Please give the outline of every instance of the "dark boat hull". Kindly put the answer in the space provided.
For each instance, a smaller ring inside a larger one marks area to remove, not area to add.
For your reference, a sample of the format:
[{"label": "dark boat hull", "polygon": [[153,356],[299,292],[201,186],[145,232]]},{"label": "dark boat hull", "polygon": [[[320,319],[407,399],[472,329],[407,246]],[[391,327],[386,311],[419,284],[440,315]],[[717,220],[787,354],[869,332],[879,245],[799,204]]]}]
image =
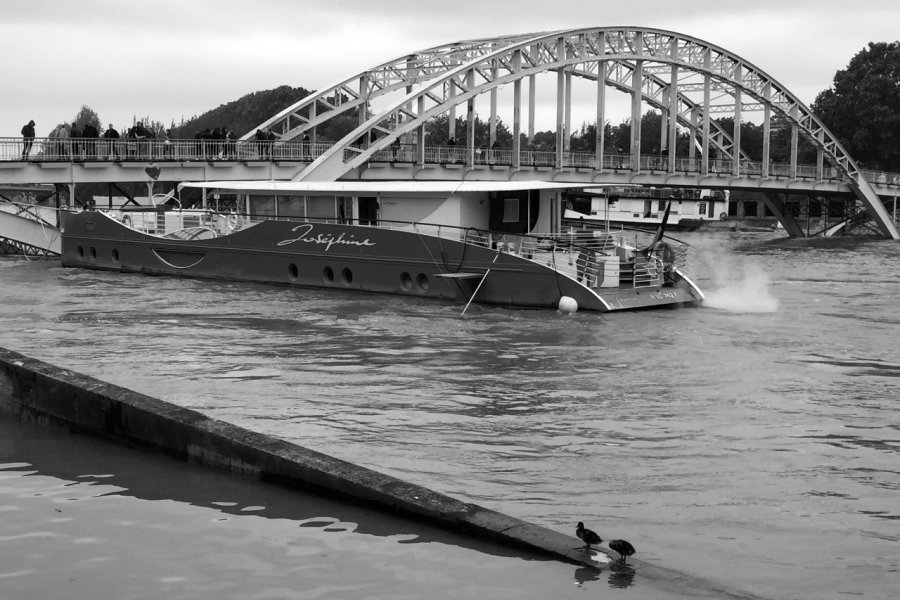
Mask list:
[{"label": "dark boat hull", "polygon": [[231,234],[205,240],[181,240],[148,235],[125,226],[97,211],[62,214],[62,266],[162,275],[373,292],[468,302],[474,296],[474,302],[509,306],[556,308],[564,295],[576,299],[579,309],[602,311],[643,308],[662,305],[698,302],[702,296],[684,279],[665,287],[626,291],[621,289],[593,290],[539,262],[474,244],[405,231],[355,225],[307,223],[267,220]]}]

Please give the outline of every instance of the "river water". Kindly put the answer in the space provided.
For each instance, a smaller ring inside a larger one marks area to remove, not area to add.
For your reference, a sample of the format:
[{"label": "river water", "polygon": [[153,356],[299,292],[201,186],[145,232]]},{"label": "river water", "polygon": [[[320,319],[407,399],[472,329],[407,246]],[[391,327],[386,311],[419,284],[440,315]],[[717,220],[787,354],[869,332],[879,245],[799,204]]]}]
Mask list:
[{"label": "river water", "polygon": [[768,598],[893,598],[900,587],[900,363],[897,351],[900,317],[900,244],[886,240],[790,240],[774,234],[685,234],[694,247],[690,274],[709,297],[704,307],[634,313],[561,315],[552,311],[514,310],[458,304],[338,291],[308,290],[63,269],[55,261],[0,260],[0,346],[186,406],[566,533],[580,520],[606,538],[627,537],[644,560]]}]

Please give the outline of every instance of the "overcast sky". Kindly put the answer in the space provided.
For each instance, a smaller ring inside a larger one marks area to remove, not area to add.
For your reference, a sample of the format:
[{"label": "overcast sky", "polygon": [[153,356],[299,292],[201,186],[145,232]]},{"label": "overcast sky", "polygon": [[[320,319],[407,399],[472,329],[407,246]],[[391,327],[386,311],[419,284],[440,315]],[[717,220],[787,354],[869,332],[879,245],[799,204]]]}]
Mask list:
[{"label": "overcast sky", "polygon": [[[327,0],[323,2],[287,0],[1,0],[0,7],[0,137],[19,137],[22,124],[35,119],[37,136],[45,136],[58,123],[72,120],[84,104],[94,109],[105,125],[130,126],[134,115],[168,123],[192,117],[251,92],[287,85],[319,89],[396,57],[418,50],[459,40],[590,26],[644,26],[671,30],[705,40],[733,52],[782,83],[809,106],[819,92],[830,87],[835,73],[871,41],[888,42],[900,39],[900,3],[895,0],[756,0],[744,1],[716,0],[617,2],[598,0],[458,0],[450,3],[427,0]],[[552,121],[538,124],[538,129],[552,129]]]}]

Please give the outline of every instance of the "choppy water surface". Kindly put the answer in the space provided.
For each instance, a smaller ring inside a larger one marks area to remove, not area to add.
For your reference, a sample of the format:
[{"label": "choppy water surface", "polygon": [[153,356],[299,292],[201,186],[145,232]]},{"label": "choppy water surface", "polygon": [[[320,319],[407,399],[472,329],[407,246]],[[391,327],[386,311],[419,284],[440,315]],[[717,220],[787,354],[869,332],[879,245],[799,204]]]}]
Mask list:
[{"label": "choppy water surface", "polygon": [[900,245],[889,241],[797,241],[754,236],[695,236],[694,277],[710,298],[703,308],[605,315],[472,307],[461,317],[462,305],[385,296],[125,275],[61,268],[57,262],[0,261],[0,345],[440,490],[448,494],[567,532],[581,519],[606,538],[625,537],[634,543],[642,559],[773,598],[891,597],[900,586],[900,420],[898,416]]}]

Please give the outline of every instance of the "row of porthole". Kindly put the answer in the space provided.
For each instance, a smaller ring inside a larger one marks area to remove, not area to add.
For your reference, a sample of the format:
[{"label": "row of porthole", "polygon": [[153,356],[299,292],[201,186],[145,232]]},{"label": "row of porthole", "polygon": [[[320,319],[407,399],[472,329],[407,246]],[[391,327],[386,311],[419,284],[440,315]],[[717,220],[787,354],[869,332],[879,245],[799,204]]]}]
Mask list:
[{"label": "row of porthole", "polygon": [[[414,285],[419,292],[427,292],[430,286],[430,282],[426,274],[419,273],[414,280],[411,274],[407,272],[403,272],[400,277],[401,288],[405,291],[412,291]],[[341,283],[346,286],[350,286],[353,281],[353,273],[351,269],[345,267],[341,271]],[[335,273],[331,266],[326,266],[323,270],[323,282],[330,284],[335,283]],[[296,264],[292,263],[288,267],[290,281],[297,281],[300,276],[300,270]],[[91,260],[96,262],[97,254],[96,248],[90,247],[88,253]],[[119,264],[119,253],[117,249],[113,249],[111,253],[112,259],[115,264]],[[78,246],[76,252],[79,258],[85,258],[85,252],[83,246]]]},{"label": "row of porthole", "polygon": [[[85,258],[85,249],[81,246],[77,246],[76,251],[78,258]],[[90,247],[88,254],[91,260],[96,260],[97,256],[97,252],[94,247]]]},{"label": "row of porthole", "polygon": [[[424,292],[428,291],[430,284],[427,275],[421,273],[417,275],[414,282],[413,277],[407,272],[402,272],[400,279],[401,288],[405,291],[411,291],[415,285],[419,292]],[[345,286],[350,286],[353,281],[353,273],[351,269],[344,267],[340,273],[340,282]],[[335,282],[336,276],[334,269],[327,265],[322,272],[323,283],[332,284]],[[289,277],[291,281],[297,281],[300,277],[300,269],[296,264],[291,263],[288,268]]]},{"label": "row of porthole", "polygon": [[[91,261],[97,261],[97,251],[95,247],[90,247],[87,254]],[[114,263],[119,264],[119,253],[117,249],[113,249],[111,252],[111,256]],[[77,256],[81,259],[85,258],[85,249],[81,246],[77,246],[76,251]]]}]

